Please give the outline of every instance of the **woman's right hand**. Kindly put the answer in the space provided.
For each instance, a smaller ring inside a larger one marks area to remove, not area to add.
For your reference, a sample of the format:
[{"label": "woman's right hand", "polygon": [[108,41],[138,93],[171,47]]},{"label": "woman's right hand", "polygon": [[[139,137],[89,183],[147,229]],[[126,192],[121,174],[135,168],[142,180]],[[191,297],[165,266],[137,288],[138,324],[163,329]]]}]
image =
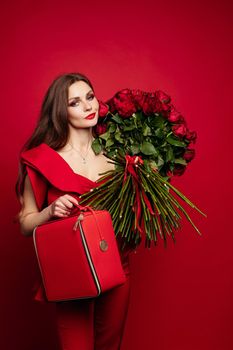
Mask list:
[{"label": "woman's right hand", "polygon": [[79,204],[76,198],[75,198],[70,195],[66,194],[62,196],[61,196],[49,205],[49,212],[52,218],[53,217],[66,217],[70,215],[73,208],[73,207],[78,205]]}]

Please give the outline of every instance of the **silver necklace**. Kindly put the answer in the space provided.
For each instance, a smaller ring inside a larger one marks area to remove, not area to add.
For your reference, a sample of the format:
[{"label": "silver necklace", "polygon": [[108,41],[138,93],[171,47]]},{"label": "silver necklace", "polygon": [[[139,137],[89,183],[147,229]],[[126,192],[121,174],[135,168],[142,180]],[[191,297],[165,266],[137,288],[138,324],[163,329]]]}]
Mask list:
[{"label": "silver necklace", "polygon": [[84,155],[71,144],[69,142],[69,144],[72,148],[73,150],[77,152],[82,159],[82,163],[85,164],[87,163],[87,158],[91,145],[91,139],[92,141],[91,137],[87,145],[87,149],[85,155]]}]

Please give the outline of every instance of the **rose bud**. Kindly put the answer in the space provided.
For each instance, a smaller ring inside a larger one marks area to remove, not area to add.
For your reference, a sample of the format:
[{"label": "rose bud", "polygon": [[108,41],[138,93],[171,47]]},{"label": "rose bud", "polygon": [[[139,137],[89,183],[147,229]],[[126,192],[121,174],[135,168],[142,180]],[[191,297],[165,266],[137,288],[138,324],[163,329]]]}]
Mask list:
[{"label": "rose bud", "polygon": [[189,132],[191,131],[187,130],[186,135],[186,139],[190,141],[191,142],[195,143],[197,137],[197,133],[195,131]]},{"label": "rose bud", "polygon": [[109,110],[109,106],[105,103],[101,101],[99,101],[99,117],[105,117]]},{"label": "rose bud", "polygon": [[161,105],[162,112],[165,112],[165,116],[169,116],[170,112],[172,109],[172,105],[170,104],[161,104],[162,106]]},{"label": "rose bud", "polygon": [[132,89],[131,92],[132,97],[135,105],[136,105],[137,109],[140,109],[140,111],[143,107],[144,101],[145,103],[146,93],[141,90],[137,89]]},{"label": "rose bud", "polygon": [[186,133],[186,129],[187,130],[185,125],[183,124],[175,124],[177,125],[173,125],[172,128],[173,133],[180,138],[184,137]]},{"label": "rose bud", "polygon": [[111,107],[113,110],[118,112],[120,116],[128,118],[127,117],[133,116],[131,115],[136,112],[137,109],[133,101],[132,94],[131,96],[131,91],[128,89],[123,89],[115,94],[113,98],[110,102],[111,103]]},{"label": "rose bud", "polygon": [[171,100],[170,96],[163,92],[164,91],[158,90],[154,93],[156,93],[156,97],[157,97],[159,101],[166,104],[170,102]]},{"label": "rose bud", "polygon": [[174,166],[173,175],[181,176],[185,171],[186,170],[186,166],[181,164],[175,164]]},{"label": "rose bud", "polygon": [[95,131],[97,135],[99,135],[104,134],[107,130],[107,125],[105,124],[97,124],[95,127]]},{"label": "rose bud", "polygon": [[195,150],[193,149],[186,149],[184,154],[183,155],[183,159],[184,159],[188,162],[190,162],[195,156]]},{"label": "rose bud", "polygon": [[168,116],[168,120],[173,123],[180,123],[184,121],[184,119],[182,115],[173,107],[172,107],[170,112]]},{"label": "rose bud", "polygon": [[162,111],[163,108],[162,104],[157,98],[155,94],[156,93],[152,93],[148,92],[149,93],[146,93],[143,105],[142,104],[142,109],[145,114],[148,115],[154,114],[154,113]]}]

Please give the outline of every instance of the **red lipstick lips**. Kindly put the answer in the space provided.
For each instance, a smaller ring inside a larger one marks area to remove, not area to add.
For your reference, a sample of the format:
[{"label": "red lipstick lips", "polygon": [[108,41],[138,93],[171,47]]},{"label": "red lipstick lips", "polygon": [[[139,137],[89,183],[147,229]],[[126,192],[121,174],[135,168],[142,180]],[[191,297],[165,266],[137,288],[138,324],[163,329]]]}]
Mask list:
[{"label": "red lipstick lips", "polygon": [[94,119],[94,118],[96,114],[97,113],[93,113],[89,115],[84,119],[92,120],[90,119]]}]

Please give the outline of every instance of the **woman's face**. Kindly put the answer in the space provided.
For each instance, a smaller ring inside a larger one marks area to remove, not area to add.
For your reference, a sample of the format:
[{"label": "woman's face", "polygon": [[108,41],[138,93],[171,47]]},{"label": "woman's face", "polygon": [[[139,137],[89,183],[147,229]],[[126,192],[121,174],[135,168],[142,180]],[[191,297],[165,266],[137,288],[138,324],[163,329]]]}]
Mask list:
[{"label": "woman's face", "polygon": [[77,81],[70,86],[68,92],[68,121],[70,125],[75,128],[87,128],[95,126],[97,123],[98,119],[99,103],[92,89],[86,82],[82,81]]}]

